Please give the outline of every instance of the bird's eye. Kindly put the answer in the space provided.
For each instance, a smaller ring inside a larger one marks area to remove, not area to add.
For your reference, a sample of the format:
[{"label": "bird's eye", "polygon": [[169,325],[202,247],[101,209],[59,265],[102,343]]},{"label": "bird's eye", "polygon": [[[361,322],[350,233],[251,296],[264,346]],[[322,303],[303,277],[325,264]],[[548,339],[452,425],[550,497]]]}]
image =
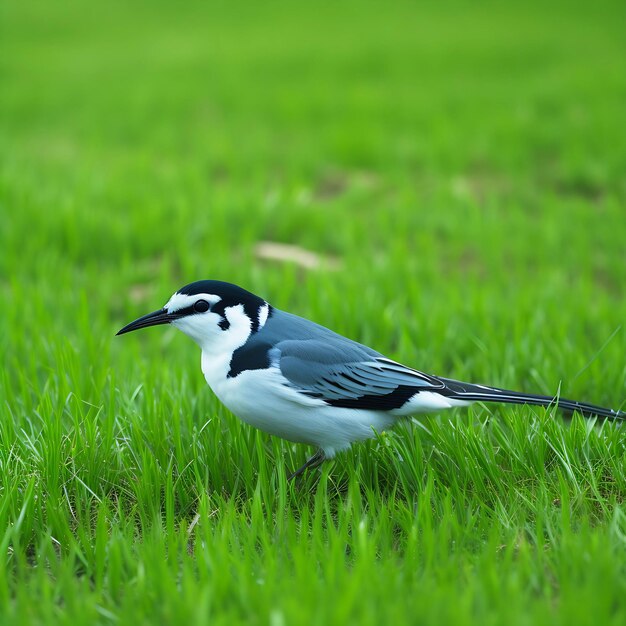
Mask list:
[{"label": "bird's eye", "polygon": [[199,313],[203,313],[209,310],[210,306],[208,302],[205,300],[199,300],[194,303],[193,308],[195,312]]}]

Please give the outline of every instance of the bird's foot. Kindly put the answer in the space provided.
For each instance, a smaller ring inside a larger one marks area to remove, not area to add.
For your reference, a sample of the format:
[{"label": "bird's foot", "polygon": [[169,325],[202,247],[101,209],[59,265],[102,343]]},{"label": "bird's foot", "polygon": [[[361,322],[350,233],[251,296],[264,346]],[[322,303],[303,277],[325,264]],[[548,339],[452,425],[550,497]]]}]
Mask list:
[{"label": "bird's foot", "polygon": [[297,478],[303,474],[307,469],[312,469],[317,467],[323,463],[327,459],[323,451],[324,450],[319,449],[313,456],[306,461],[306,463],[289,475],[288,474],[287,480],[290,481]]}]

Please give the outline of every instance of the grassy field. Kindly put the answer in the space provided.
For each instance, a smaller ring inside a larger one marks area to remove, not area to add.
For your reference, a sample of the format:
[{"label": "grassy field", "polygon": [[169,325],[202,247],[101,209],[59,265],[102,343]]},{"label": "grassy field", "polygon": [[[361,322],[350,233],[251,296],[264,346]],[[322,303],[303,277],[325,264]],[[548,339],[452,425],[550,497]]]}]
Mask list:
[{"label": "grassy field", "polygon": [[[626,615],[626,435],[621,428],[525,407],[477,406],[408,423],[342,455],[294,488],[284,477],[313,451],[252,431],[222,407],[203,382],[197,346],[171,328],[114,338],[121,325],[161,306],[178,287],[200,278],[217,278],[241,284],[280,307],[313,319],[430,373],[623,407],[626,399],[626,132],[626,50],[621,3],[496,3],[285,4],[281,3],[46,3],[6,3],[0,11],[0,346],[0,624],[387,624],[625,624]],[[261,258],[260,242],[289,243],[320,255],[318,268]]]}]

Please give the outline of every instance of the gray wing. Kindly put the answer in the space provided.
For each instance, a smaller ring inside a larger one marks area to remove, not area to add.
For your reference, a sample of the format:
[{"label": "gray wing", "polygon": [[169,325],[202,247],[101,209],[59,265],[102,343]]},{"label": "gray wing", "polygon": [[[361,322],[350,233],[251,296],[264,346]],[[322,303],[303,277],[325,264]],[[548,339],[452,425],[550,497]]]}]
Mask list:
[{"label": "gray wing", "polygon": [[322,399],[330,405],[349,408],[388,410],[401,407],[409,398],[420,391],[439,390],[445,386],[441,380],[395,362],[373,351],[348,340],[328,342],[311,340],[286,340],[278,343],[270,352],[270,360],[278,366],[290,385],[306,395]]}]

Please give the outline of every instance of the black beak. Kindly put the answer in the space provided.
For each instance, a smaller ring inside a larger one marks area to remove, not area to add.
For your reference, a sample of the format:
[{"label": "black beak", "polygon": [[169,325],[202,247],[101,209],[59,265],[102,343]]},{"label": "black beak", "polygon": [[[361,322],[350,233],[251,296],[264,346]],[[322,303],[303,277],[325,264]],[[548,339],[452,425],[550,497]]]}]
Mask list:
[{"label": "black beak", "polygon": [[128,324],[116,333],[116,335],[124,334],[132,331],[151,326],[160,325],[169,323],[178,317],[176,314],[169,314],[166,309],[162,309],[143,316]]}]

